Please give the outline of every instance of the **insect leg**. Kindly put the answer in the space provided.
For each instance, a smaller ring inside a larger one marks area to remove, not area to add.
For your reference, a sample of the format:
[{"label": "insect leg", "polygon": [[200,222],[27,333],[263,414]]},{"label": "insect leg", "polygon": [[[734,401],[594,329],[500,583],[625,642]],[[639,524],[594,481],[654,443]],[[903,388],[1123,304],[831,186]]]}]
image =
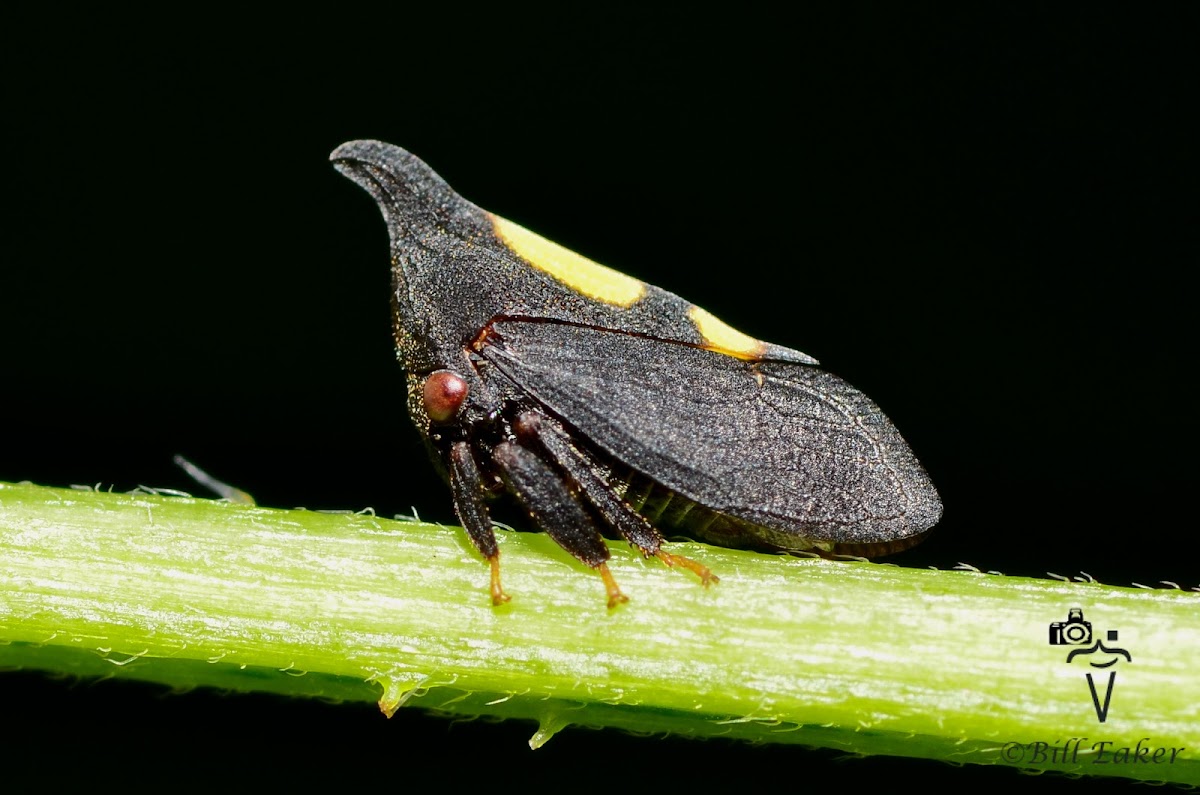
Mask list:
[{"label": "insect leg", "polygon": [[582,455],[559,425],[535,412],[527,411],[517,417],[514,428],[520,438],[528,442],[536,441],[572,480],[580,493],[584,494],[607,524],[647,557],[654,556],[670,567],[680,566],[696,573],[705,587],[720,580],[706,566],[683,556],[666,552],[662,548],[663,538],[650,522],[621,499],[608,483]]},{"label": "insect leg", "polygon": [[620,591],[606,565],[610,555],[598,528],[559,474],[532,451],[512,442],[504,442],[494,449],[493,459],[508,489],[521,501],[537,524],[565,550],[587,565],[597,570],[604,582],[608,595],[608,607],[613,607],[627,599]]},{"label": "insect leg", "polygon": [[456,513],[472,542],[489,563],[491,571],[490,591],[493,603],[497,605],[507,602],[511,598],[502,590],[499,568],[499,551],[489,514],[484,501],[484,488],[477,464],[467,442],[461,441],[451,445],[449,457],[449,477]]}]

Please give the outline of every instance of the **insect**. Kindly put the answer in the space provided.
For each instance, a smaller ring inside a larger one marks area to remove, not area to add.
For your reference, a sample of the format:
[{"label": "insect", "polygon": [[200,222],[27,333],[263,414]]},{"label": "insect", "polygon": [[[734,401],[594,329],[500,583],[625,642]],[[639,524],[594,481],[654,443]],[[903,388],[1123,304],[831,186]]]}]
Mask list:
[{"label": "insect", "polygon": [[384,215],[391,240],[394,330],[399,358],[407,374],[409,413],[450,484],[457,515],[474,545],[490,565],[492,602],[506,602],[488,500],[504,492],[516,498],[543,531],[603,578],[610,607],[626,600],[606,565],[609,555],[601,531],[621,536],[647,556],[693,571],[705,585],[718,580],[705,565],[665,550],[661,527],[722,546],[867,555],[898,551],[912,545],[941,518],[941,502],[929,478],[890,421],[868,398],[799,351],[753,339],[679,297],[580,256],[461,198],[421,160],[399,147],[375,141],[353,141],[336,148],[330,158],[337,169],[371,193]]}]

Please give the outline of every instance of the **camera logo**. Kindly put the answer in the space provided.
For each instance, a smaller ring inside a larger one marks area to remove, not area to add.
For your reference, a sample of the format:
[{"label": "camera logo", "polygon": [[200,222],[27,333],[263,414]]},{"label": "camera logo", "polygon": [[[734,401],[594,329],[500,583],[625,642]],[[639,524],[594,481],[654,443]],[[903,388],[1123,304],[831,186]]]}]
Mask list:
[{"label": "camera logo", "polygon": [[[1098,723],[1106,723],[1116,679],[1116,666],[1122,657],[1127,662],[1133,662],[1128,650],[1115,645],[1118,640],[1118,630],[1107,630],[1104,638],[1114,646],[1108,646],[1093,637],[1092,623],[1084,619],[1082,608],[1074,607],[1068,610],[1067,621],[1053,621],[1048,625],[1049,645],[1074,647],[1067,652],[1066,662],[1071,665],[1077,658],[1082,662],[1086,662],[1089,668],[1106,670],[1108,674],[1106,688],[1102,682],[1099,690],[1091,671],[1086,672],[1085,676]],[[1101,688],[1104,692],[1103,698],[1099,695]]]},{"label": "camera logo", "polygon": [[1068,612],[1068,620],[1052,622],[1049,626],[1049,644],[1054,645],[1085,645],[1090,643],[1092,639],[1092,623],[1083,620],[1083,612],[1081,608],[1071,608]]}]

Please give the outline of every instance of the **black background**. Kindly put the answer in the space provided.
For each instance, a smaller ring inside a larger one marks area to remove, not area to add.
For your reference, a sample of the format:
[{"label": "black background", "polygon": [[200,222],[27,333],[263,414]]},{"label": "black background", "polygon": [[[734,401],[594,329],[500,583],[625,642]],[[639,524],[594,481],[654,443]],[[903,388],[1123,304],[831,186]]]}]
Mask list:
[{"label": "black background", "polygon": [[[386,139],[414,151],[469,199],[600,261],[685,296],[750,334],[806,351],[873,397],[900,427],[942,491],[946,517],[928,543],[892,560],[903,565],[949,568],[961,561],[1013,575],[1090,574],[1107,584],[1196,582],[1193,501],[1197,472],[1193,371],[1196,187],[1195,69],[1191,20],[962,12],[848,11],[795,19],[595,11],[557,18],[457,12],[385,19],[334,17],[313,45],[265,31],[237,44],[215,34],[196,46],[169,35],[56,39],[35,26],[5,49],[5,206],[0,304],[4,428],[0,480],[194,488],[170,461],[181,452],[275,507],[360,508],[452,521],[450,504],[404,414],[403,377],[391,350],[386,231],[370,198],[327,165],[328,151],[353,137]],[[120,764],[150,757],[217,780],[227,764],[246,760],[275,778],[333,769],[350,781],[404,779],[445,752],[469,758],[473,780],[621,782],[653,776],[685,789],[767,782],[779,771],[872,783],[903,774],[961,784],[1016,772],[887,759],[841,761],[832,753],[570,731],[531,754],[526,724],[454,724],[409,710],[387,723],[371,708],[199,693],[169,696],[147,686],[54,682],[26,674],[0,679],[15,744],[75,742],[82,752]]]}]

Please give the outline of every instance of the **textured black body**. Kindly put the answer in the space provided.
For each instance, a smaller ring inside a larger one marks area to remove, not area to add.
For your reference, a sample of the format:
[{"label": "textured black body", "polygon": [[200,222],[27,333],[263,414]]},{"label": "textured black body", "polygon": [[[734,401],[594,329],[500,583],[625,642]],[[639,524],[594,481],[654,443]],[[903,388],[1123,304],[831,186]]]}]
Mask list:
[{"label": "textured black body", "polygon": [[[662,537],[636,509],[693,536],[725,545],[828,552],[881,553],[909,545],[938,521],[942,508],[934,487],[892,424],[871,401],[801,352],[742,336],[673,294],[604,269],[538,239],[462,199],[415,156],[388,144],[360,140],[339,147],[331,157],[338,169],[372,193],[386,218],[392,245],[394,318],[398,355],[409,376],[409,412],[451,482],[459,518],[493,568],[493,597],[501,602],[495,543],[483,498],[492,492],[507,491],[569,552],[604,575],[612,602],[618,594],[604,566],[608,551],[599,541],[601,529],[620,535],[645,552],[673,564],[685,560],[661,552]],[[451,419],[433,422],[421,388],[434,371],[447,371],[467,384],[467,397]],[[707,569],[687,564],[708,581]]]}]

